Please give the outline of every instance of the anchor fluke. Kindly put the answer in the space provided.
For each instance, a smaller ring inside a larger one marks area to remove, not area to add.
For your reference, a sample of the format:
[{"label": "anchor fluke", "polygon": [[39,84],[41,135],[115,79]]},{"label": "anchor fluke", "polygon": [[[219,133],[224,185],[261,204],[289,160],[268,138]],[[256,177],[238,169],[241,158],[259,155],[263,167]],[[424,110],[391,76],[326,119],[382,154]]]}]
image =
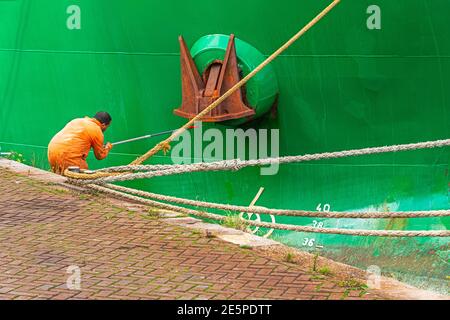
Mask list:
[{"label": "anchor fluke", "polygon": [[[179,37],[180,47],[181,72],[182,88],[182,104],[180,108],[174,110],[174,113],[179,116],[190,119],[194,117],[216,100],[223,94],[241,80],[239,70],[235,45],[235,36],[231,35],[229,39],[227,49],[223,60],[216,59],[206,68],[201,76],[182,36]],[[244,103],[243,94],[242,90],[240,88],[207,115],[200,120],[206,122],[218,122],[235,119],[239,119],[247,117],[249,120],[255,115],[255,111]]]}]

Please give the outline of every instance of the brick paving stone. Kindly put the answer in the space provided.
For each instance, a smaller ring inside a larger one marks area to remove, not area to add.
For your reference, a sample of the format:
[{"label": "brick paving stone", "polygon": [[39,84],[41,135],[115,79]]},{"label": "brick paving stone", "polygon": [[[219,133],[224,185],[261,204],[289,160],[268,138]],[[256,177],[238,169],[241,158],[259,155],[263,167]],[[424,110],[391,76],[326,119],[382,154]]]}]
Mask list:
[{"label": "brick paving stone", "polygon": [[[166,222],[159,218],[145,218],[138,212],[131,213],[100,196],[75,193],[17,174],[5,169],[0,169],[0,241],[2,248],[0,255],[0,299],[328,299],[340,299],[344,296],[345,288],[338,287],[332,277],[320,280],[312,280],[306,266],[290,264],[265,257],[261,254],[215,238],[209,238],[198,232]],[[81,272],[81,290],[71,290],[67,288],[67,281],[73,274],[67,269],[71,266],[77,266]],[[348,299],[382,299],[379,293],[360,296],[360,292],[351,291]]]}]

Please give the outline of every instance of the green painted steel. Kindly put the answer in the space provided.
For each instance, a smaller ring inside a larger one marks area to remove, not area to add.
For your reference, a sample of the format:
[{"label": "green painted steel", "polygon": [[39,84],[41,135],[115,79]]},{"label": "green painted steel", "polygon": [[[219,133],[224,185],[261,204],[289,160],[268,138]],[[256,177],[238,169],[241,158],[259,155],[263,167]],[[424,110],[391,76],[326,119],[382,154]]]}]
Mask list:
[{"label": "green painted steel", "polygon": [[[106,134],[106,140],[114,141],[175,128],[186,121],[172,114],[172,110],[180,105],[181,95],[178,37],[181,33],[189,45],[208,34],[234,34],[266,55],[270,54],[330,2],[323,0],[246,0],[228,0],[224,6],[215,1],[194,1],[176,0],[169,2],[136,0],[131,2],[103,0],[18,0],[0,2],[0,144],[3,152],[14,150],[23,153],[29,163],[46,168],[46,146],[51,137],[71,119],[93,114],[100,109],[111,111],[113,124]],[[244,127],[280,129],[280,155],[292,155],[450,138],[450,31],[448,27],[449,0],[360,0],[343,2],[273,63],[279,87],[278,113],[264,116]],[[449,208],[449,173],[450,153],[448,149],[414,151],[281,166],[277,176],[261,176],[258,169],[250,168],[237,172],[198,173],[133,182],[128,185],[165,194],[239,204],[249,204],[261,185],[266,188],[257,204],[269,207],[310,209],[355,210],[359,209],[420,210]],[[383,272],[390,273],[413,284],[443,292],[447,290],[449,239],[395,239],[322,235],[276,231],[272,237],[303,249],[318,250],[323,254],[364,268],[370,265],[379,265]],[[373,220],[319,220],[327,227],[364,228],[437,229],[450,227],[450,218]],[[90,156],[89,163],[94,168],[128,163],[150,148],[157,141],[149,140],[118,146],[107,160],[100,162]],[[381,30],[367,29],[368,7],[377,4],[381,10]],[[80,8],[80,29],[68,29],[74,25],[72,4]],[[313,224],[312,219],[276,218],[280,222]],[[170,155],[153,157],[151,163],[172,163]],[[205,128],[228,129],[224,124],[207,124]]]},{"label": "green painted steel", "polygon": [[[272,65],[268,65],[251,79],[245,86],[246,98],[250,106],[256,113],[254,117],[257,118],[268,112],[274,105],[278,92],[278,84],[275,72]],[[230,36],[217,35],[209,35],[202,37],[194,43],[191,50],[191,54],[201,75],[215,60],[224,60]],[[249,44],[235,37],[236,52],[238,59],[238,65],[241,70],[242,76],[246,76],[267,58],[255,48]],[[227,121],[227,124],[237,125],[244,123],[245,119]]]}]

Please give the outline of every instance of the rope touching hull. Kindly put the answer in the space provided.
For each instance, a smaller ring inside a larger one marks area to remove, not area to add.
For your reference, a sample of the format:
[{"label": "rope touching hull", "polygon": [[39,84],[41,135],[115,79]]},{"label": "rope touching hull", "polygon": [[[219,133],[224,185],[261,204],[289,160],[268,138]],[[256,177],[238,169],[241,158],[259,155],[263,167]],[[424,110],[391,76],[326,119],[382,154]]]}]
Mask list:
[{"label": "rope touching hull", "polygon": [[374,218],[412,218],[435,217],[450,216],[450,210],[413,211],[409,212],[332,212],[334,211],[326,212],[316,211],[294,210],[270,209],[258,206],[254,206],[250,207],[215,203],[186,199],[163,195],[143,191],[110,184],[105,185],[105,187],[121,192],[133,194],[140,197],[149,198],[162,201],[204,208],[224,210],[240,212],[263,214],[281,216],[309,217],[330,218],[361,218],[365,219]]},{"label": "rope touching hull", "polygon": [[[245,220],[241,220],[248,225],[266,228],[302,232],[348,235],[355,236],[370,236],[393,237],[450,237],[450,230],[423,231],[410,230],[406,231],[400,230],[357,230],[347,229],[325,228],[317,228],[306,226],[289,225]],[[97,185],[87,185],[91,189],[110,194],[141,203],[157,208],[176,211],[191,215],[215,220],[220,221],[224,221],[227,217],[216,214],[194,210],[146,199],[128,194]]]}]

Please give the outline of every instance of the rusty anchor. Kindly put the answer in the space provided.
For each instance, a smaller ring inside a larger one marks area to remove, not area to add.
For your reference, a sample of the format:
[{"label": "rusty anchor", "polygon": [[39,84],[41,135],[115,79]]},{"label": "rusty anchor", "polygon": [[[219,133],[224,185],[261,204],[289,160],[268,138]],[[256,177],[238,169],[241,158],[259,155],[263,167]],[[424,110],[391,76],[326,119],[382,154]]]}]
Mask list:
[{"label": "rusty anchor", "polygon": [[[180,47],[181,70],[182,82],[182,104],[180,108],[174,110],[174,114],[186,118],[191,119],[207,107],[216,100],[223,94],[240,81],[239,70],[235,45],[235,36],[232,34],[229,39],[225,56],[223,61],[219,60],[214,60],[201,76],[198,70],[182,36],[179,37]],[[255,111],[244,103],[244,93],[240,88],[228,98],[204,117],[201,120],[205,122],[218,122],[246,117],[250,119],[255,115]]]}]

